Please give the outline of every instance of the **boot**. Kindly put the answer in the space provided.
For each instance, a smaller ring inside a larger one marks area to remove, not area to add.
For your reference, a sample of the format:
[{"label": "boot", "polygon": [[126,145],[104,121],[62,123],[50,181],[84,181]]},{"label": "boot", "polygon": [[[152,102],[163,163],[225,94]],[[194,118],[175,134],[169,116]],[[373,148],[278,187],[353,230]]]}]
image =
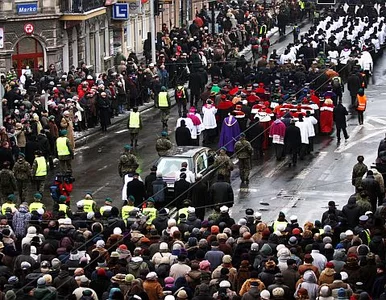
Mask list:
[{"label": "boot", "polygon": [[138,141],[139,140],[135,139],[135,145],[134,143],[135,147],[138,147]]}]

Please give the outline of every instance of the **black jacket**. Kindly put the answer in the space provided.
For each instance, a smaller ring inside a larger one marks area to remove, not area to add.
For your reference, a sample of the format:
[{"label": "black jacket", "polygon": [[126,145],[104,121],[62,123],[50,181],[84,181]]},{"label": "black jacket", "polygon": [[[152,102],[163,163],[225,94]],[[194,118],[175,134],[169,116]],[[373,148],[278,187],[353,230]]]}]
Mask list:
[{"label": "black jacket", "polygon": [[141,204],[146,196],[145,187],[144,183],[143,182],[138,180],[139,179],[133,179],[132,181],[127,184],[127,197],[131,196],[130,195],[134,196],[135,200],[134,205],[137,206]]},{"label": "black jacket", "polygon": [[178,127],[175,132],[175,137],[177,145],[178,146],[190,146],[191,144],[191,135],[190,130],[186,127]]},{"label": "black jacket", "polygon": [[348,224],[350,228],[354,228],[358,225],[359,221],[359,218],[361,215],[360,207],[356,204],[356,200],[354,197],[349,199],[348,204],[345,205],[342,210],[343,215],[346,217],[347,221]]},{"label": "black jacket", "polygon": [[174,196],[176,200],[178,198],[176,205],[177,204],[178,207],[178,204],[182,203],[182,201],[188,198],[188,192],[190,185],[191,184],[187,181],[183,179],[179,179],[181,180],[177,180],[174,185]]},{"label": "black jacket", "polygon": [[288,153],[292,153],[298,151],[301,145],[301,137],[300,128],[296,126],[294,125],[296,124],[290,124],[286,129],[284,141],[285,146],[287,154]]},{"label": "black jacket", "polygon": [[231,186],[228,182],[220,181],[218,181],[213,184],[210,188],[209,194],[210,196],[210,203],[213,204],[217,204],[221,205],[222,203],[227,206],[229,207],[233,206],[234,200],[234,195],[233,190]]},{"label": "black jacket", "polygon": [[345,128],[346,128],[347,124],[346,123],[346,115],[348,115],[348,111],[347,111],[346,107],[343,106],[343,104],[339,103],[334,109],[333,113],[333,117],[336,125],[336,127]]}]

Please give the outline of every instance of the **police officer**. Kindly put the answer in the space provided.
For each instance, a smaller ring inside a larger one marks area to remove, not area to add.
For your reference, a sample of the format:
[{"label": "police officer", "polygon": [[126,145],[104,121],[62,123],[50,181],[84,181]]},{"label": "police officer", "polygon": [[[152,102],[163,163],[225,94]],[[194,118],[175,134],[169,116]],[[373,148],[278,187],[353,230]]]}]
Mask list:
[{"label": "police officer", "polygon": [[155,107],[160,109],[161,113],[161,119],[162,125],[164,130],[167,131],[168,127],[168,124],[167,124],[169,117],[171,104],[169,96],[166,87],[162,86],[161,91],[158,95],[158,96],[155,100]]},{"label": "police officer", "polygon": [[124,147],[124,151],[120,156],[118,168],[120,177],[124,178],[125,175],[131,173],[135,173],[135,172],[139,165],[136,157],[132,152],[132,147],[129,145],[125,145]]},{"label": "police officer", "polygon": [[72,172],[71,160],[74,159],[74,153],[69,140],[67,137],[67,130],[61,130],[60,132],[60,136],[57,138],[56,143],[57,154],[58,156],[61,172],[64,174],[68,173],[71,174]]},{"label": "police officer", "polygon": [[15,204],[16,198],[14,194],[10,194],[9,196],[8,194],[7,200],[1,207],[1,211],[4,216],[6,214],[6,209],[11,209],[12,214],[16,212],[16,206]]},{"label": "police officer", "polygon": [[251,158],[253,153],[253,149],[249,141],[246,140],[244,132],[240,134],[240,139],[235,144],[235,152],[236,156],[239,160],[240,179],[242,184],[247,183],[248,185],[249,181],[249,176],[251,168]]},{"label": "police officer", "polygon": [[155,201],[152,197],[147,198],[146,207],[142,209],[142,213],[146,216],[147,216],[146,224],[149,225],[151,225],[153,221],[157,216],[157,209],[154,207]]},{"label": "police officer", "polygon": [[138,209],[134,206],[135,197],[134,199],[134,196],[130,195],[127,200],[125,205],[122,206],[121,211],[121,216],[123,220],[126,224],[127,226],[127,220],[129,217],[131,212]]},{"label": "police officer", "polygon": [[159,156],[166,156],[168,152],[172,147],[172,144],[168,136],[168,134],[166,131],[162,131],[161,136],[156,141],[156,151],[157,151]]},{"label": "police officer", "polygon": [[109,197],[108,196],[105,200],[105,204],[100,208],[100,213],[103,217],[106,212],[107,216],[111,215],[110,214],[110,212],[113,206],[112,205],[113,200]]},{"label": "police officer", "polygon": [[32,176],[35,182],[36,186],[36,190],[41,194],[43,194],[45,181],[47,173],[47,163],[45,158],[40,150],[36,150],[38,151],[35,151],[35,159],[32,166]]},{"label": "police officer", "polygon": [[96,206],[96,202],[93,200],[92,195],[93,194],[87,193],[84,198],[83,200],[78,201],[77,205],[78,207],[78,203],[82,205],[83,207],[83,211],[86,213],[92,212],[96,212],[97,210]]},{"label": "police officer", "polygon": [[29,210],[30,212],[40,210],[38,209],[43,209],[45,212],[46,208],[45,206],[42,202],[41,204],[42,196],[40,193],[35,193],[33,197],[34,198],[32,203],[29,206]]},{"label": "police officer", "polygon": [[135,146],[136,148],[138,145],[138,136],[139,132],[142,128],[142,118],[139,112],[138,111],[138,107],[134,107],[132,112],[130,112],[127,125],[130,135],[131,143],[131,147]]},{"label": "police officer", "polygon": [[72,213],[71,210],[68,205],[65,204],[67,198],[65,195],[61,195],[58,200],[54,205],[53,207],[53,211],[57,214],[59,214],[59,212],[63,212],[66,219],[67,218],[72,217]]}]

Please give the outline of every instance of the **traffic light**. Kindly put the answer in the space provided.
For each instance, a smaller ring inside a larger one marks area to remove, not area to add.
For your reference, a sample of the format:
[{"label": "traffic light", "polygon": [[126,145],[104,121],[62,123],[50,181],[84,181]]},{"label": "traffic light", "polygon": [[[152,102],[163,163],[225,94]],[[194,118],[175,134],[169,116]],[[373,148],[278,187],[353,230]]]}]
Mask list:
[{"label": "traffic light", "polygon": [[155,16],[159,16],[161,11],[162,12],[164,11],[163,6],[164,3],[163,0],[154,0],[154,14]]}]

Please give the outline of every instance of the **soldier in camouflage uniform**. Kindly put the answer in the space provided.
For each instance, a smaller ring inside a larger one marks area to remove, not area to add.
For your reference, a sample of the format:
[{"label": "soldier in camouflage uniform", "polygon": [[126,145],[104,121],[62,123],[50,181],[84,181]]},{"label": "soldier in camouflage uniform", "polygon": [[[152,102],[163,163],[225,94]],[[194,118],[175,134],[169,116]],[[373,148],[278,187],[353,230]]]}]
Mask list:
[{"label": "soldier in camouflage uniform", "polygon": [[233,164],[226,152],[227,151],[225,147],[220,148],[220,154],[215,158],[213,166],[217,169],[217,174],[222,174],[226,178],[224,178],[226,182],[230,183],[230,178],[231,172],[233,169]]},{"label": "soldier in camouflage uniform", "polygon": [[129,145],[125,145],[124,148],[124,152],[121,154],[118,167],[119,175],[124,178],[125,175],[131,173],[135,173],[139,165],[136,156],[131,152],[133,148]]},{"label": "soldier in camouflage uniform", "polygon": [[358,187],[361,186],[363,176],[367,173],[368,169],[368,168],[364,163],[364,157],[361,155],[357,157],[357,159],[358,163],[354,165],[352,173],[352,185],[355,186],[356,190],[357,191],[358,191]]},{"label": "soldier in camouflage uniform", "polygon": [[10,163],[11,162],[7,161],[3,163],[3,168],[0,172],[0,188],[2,195],[2,202],[5,202],[10,194],[15,194],[13,193],[17,190],[17,186],[15,177],[13,171],[10,170]]},{"label": "soldier in camouflage uniform", "polygon": [[18,158],[13,168],[14,175],[16,179],[20,202],[24,202],[26,200],[26,196],[28,189],[29,182],[31,178],[31,167],[29,163],[25,160],[25,156],[24,154],[20,152],[18,156]]},{"label": "soldier in camouflage uniform", "polygon": [[172,147],[172,144],[168,136],[168,134],[165,130],[161,133],[161,137],[158,138],[156,142],[156,151],[157,151],[159,156],[166,156],[168,152]]},{"label": "soldier in camouflage uniform", "polygon": [[246,140],[244,132],[240,134],[240,139],[235,144],[235,152],[236,156],[239,160],[239,168],[241,183],[249,183],[249,176],[251,168],[251,158],[253,153],[253,149],[250,143]]}]

